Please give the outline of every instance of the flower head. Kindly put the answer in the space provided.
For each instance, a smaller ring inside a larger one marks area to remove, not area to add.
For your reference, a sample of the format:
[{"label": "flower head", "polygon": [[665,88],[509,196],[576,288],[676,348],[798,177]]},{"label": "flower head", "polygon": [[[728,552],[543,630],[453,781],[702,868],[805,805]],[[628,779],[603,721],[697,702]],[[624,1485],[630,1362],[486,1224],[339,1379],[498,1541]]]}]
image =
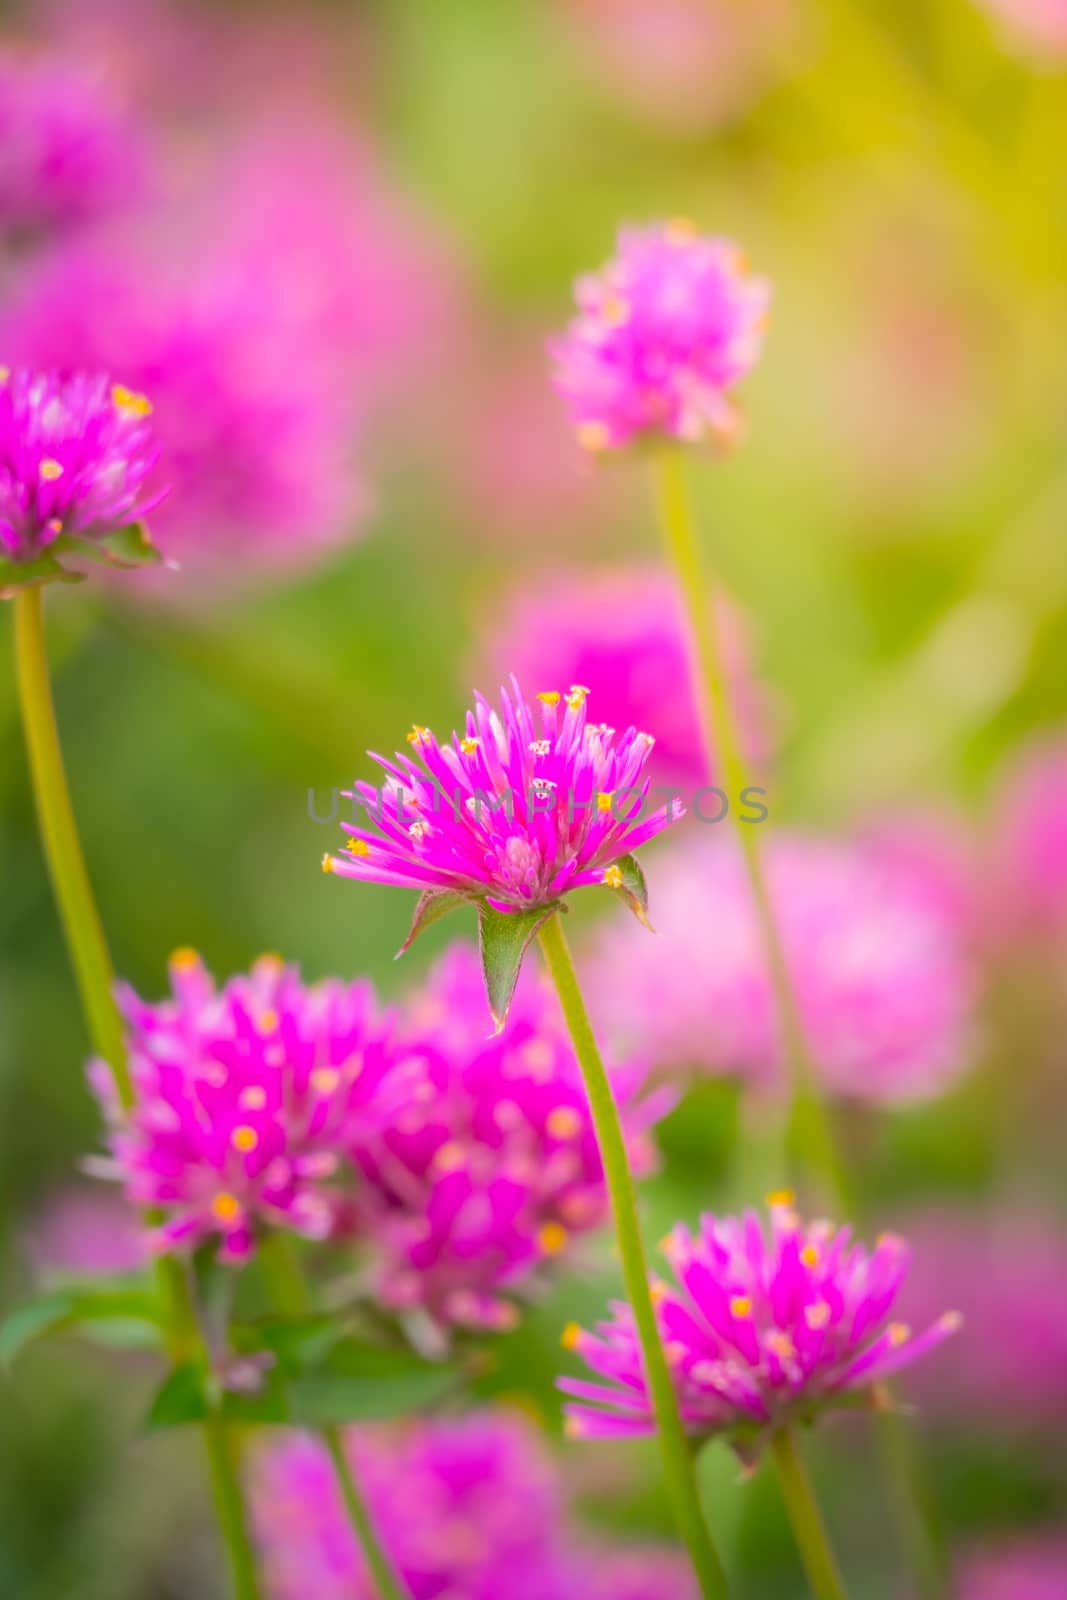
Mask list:
[{"label": "flower head", "polygon": [[[955,900],[946,894],[944,874],[920,853],[863,841],[841,841],[781,830],[766,842],[767,881],[812,1052],[828,1085],[838,1093],[877,1102],[908,1102],[942,1091],[968,1063],[973,1025],[974,979]],[[780,1080],[781,1062],[773,990],[741,855],[722,829],[707,828],[657,862],[657,940],[638,949],[626,928],[605,927],[589,969],[593,1010],[610,1022],[609,1033],[624,1045],[676,1066],[742,1075],[766,1083]]]},{"label": "flower head", "polygon": [[218,988],[194,952],[179,950],[171,960],[172,997],[148,1004],[128,990],[121,994],[136,1100],[129,1113],[119,1106],[107,1065],[94,1061],[90,1078],[112,1125],[110,1174],[123,1179],[130,1202],[165,1213],[154,1243],[164,1249],[217,1239],[222,1257],[240,1261],[254,1250],[257,1229],[271,1225],[316,1239],[332,1232],[341,1202],[336,1182],[357,1132],[392,1112],[391,1096],[403,1097],[410,1080],[377,1009],[370,984],[331,981],[308,987],[276,957],[263,957],[249,973]]},{"label": "flower head", "polygon": [[[488,660],[499,669],[509,660],[521,681],[577,681],[588,686],[597,715],[620,730],[630,726],[655,728],[656,744],[649,768],[659,782],[697,786],[711,782],[685,645],[685,619],[675,584],[657,567],[635,564],[596,572],[566,572],[532,583],[527,578],[517,587],[491,632]],[[741,719],[746,756],[761,765],[769,753],[772,718],[765,695],[753,678],[746,621],[731,604],[720,601],[716,607],[717,621],[728,665],[732,699]]]},{"label": "flower head", "polygon": [[611,867],[682,815],[677,802],[645,814],[653,783],[645,771],[655,739],[630,727],[622,733],[587,721],[588,690],[580,685],[544,692],[528,703],[514,679],[511,693],[502,689],[499,713],[479,694],[463,734],[441,744],[429,728],[416,725],[408,737],[412,751],[389,760],[374,756],[391,781],[381,790],[361,781],[351,797],[365,806],[381,833],[343,824],[350,840],[345,856],[327,857],[328,869],[341,876],[437,892],[448,891],[484,901],[505,914],[548,907],[575,888],[610,882]]},{"label": "flower head", "polygon": [[0,235],[21,239],[104,217],[139,198],[145,187],[144,130],[132,123],[109,83],[67,60],[15,55],[6,51],[0,55]]},{"label": "flower head", "polygon": [[966,1558],[960,1566],[954,1592],[963,1600],[1062,1600],[1067,1593],[1067,1542],[1062,1537],[1017,1539],[1009,1543],[977,1551]]},{"label": "flower head", "polygon": [[1034,57],[1043,57],[1055,62],[1062,62],[1067,56],[1067,3],[1063,0],[981,0],[985,7],[1001,25],[1007,42],[1018,54]]},{"label": "flower head", "polygon": [[[58,554],[91,554],[123,565],[123,553],[107,543],[142,518],[162,497],[148,488],[148,480],[159,455],[149,418],[153,407],[145,397],[102,376],[0,371],[0,593],[22,582],[63,575]],[[136,561],[138,545],[150,559],[151,549],[142,533],[130,545],[129,556]]]},{"label": "flower head", "polygon": [[[494,1038],[485,1038],[478,957],[470,946],[455,945],[434,967],[424,991],[406,1006],[401,1039],[425,1062],[425,1077],[393,1119],[357,1141],[355,1157],[381,1206],[372,1230],[379,1256],[378,1292],[389,1306],[427,1313],[436,1323],[502,1328],[516,1321],[515,1296],[529,1290],[578,1238],[607,1220],[609,1203],[587,1097],[557,1001],[547,982],[528,973],[520,983],[505,1026]],[[634,1168],[643,1173],[654,1161],[647,1128],[671,1103],[663,1093],[638,1099],[645,1070],[632,1062],[612,1075]]]},{"label": "flower head", "polygon": [[556,386],[567,401],[582,444],[593,452],[617,450],[651,436],[691,442],[730,435],[737,423],[726,392],[752,367],[760,352],[770,291],[766,280],[748,276],[741,251],[729,240],[701,235],[685,221],[622,230],[617,255],[602,271],[579,280],[576,291],[578,315],[553,348]]},{"label": "flower head", "polygon": [[[769,1196],[770,1228],[765,1230],[755,1212],[724,1220],[705,1215],[696,1237],[679,1224],[663,1245],[677,1282],[655,1284],[657,1315],[686,1430],[697,1437],[728,1434],[741,1449],[751,1450],[767,1434],[796,1418],[807,1419],[858,1391],[867,1391],[941,1342],[960,1326],[958,1314],[944,1314],[919,1335],[889,1318],[908,1267],[909,1249],[901,1238],[884,1234],[872,1252],[852,1241],[851,1230],[820,1222],[804,1225],[792,1210],[792,1195],[784,1192]],[[600,1381],[561,1379],[560,1387],[580,1402],[567,1408],[570,1431],[577,1436],[615,1436],[651,1432],[655,1426],[631,1310],[620,1304],[595,1335],[571,1325],[564,1334],[564,1346],[580,1355]]]},{"label": "flower head", "polygon": [[1007,768],[1001,780],[987,853],[992,865],[992,884],[987,920],[992,936],[998,940],[1062,938],[1067,929],[1067,741],[1062,734],[1050,735],[1027,744]]}]

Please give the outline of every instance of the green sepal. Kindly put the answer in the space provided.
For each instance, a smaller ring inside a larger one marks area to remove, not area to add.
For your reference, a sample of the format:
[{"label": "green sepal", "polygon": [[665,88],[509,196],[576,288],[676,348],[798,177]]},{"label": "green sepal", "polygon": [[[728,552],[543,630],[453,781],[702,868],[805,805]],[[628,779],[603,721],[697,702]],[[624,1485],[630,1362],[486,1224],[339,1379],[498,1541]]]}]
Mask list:
[{"label": "green sepal", "polygon": [[55,558],[51,551],[53,546],[32,561],[17,562],[0,558],[0,599],[11,599],[20,589],[56,582],[74,583],[83,581],[84,575],[66,570]]},{"label": "green sepal", "polygon": [[449,890],[428,890],[421,893],[417,902],[408,934],[396,955],[395,960],[404,955],[419,935],[429,927],[463,905],[470,903],[471,897],[466,894]]},{"label": "green sepal", "polygon": [[523,960],[530,943],[544,924],[561,906],[561,902],[554,901],[528,911],[500,912],[484,902],[479,907],[479,940],[486,991],[495,1033],[499,1033],[505,1024]]},{"label": "green sepal", "polygon": [[49,548],[50,552],[72,555],[98,564],[124,569],[135,568],[158,564],[164,559],[152,541],[143,522],[130,522],[99,538],[92,540],[69,534],[60,535]]},{"label": "green sepal", "polygon": [[614,893],[621,898],[637,919],[649,931],[654,931],[648,916],[648,892],[643,870],[634,855],[625,855],[612,864],[621,875],[621,884],[612,887]]}]

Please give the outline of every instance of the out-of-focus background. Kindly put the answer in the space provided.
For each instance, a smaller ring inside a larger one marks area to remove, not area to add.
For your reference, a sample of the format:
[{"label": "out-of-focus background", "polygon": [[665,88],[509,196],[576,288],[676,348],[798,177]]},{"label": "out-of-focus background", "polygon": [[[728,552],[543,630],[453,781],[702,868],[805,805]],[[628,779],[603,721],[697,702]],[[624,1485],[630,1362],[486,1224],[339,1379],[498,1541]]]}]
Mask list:
[{"label": "out-of-focus background", "polygon": [[[825,972],[828,1041],[867,1214],[914,1237],[916,1305],[957,1304],[970,1319],[953,1352],[911,1385],[933,1488],[961,1571],[1052,1540],[1067,1513],[1067,1210],[1062,1139],[1067,902],[1067,6],[1054,0],[368,0],[368,4],[168,4],[163,0],[45,0],[5,10],[0,65],[0,360],[102,366],[153,396],[171,489],[154,531],[181,568],[48,594],[59,715],[89,859],[118,969],[146,995],[160,993],[169,950],[191,944],[223,975],[276,948],[313,976],[368,973],[392,996],[415,986],[435,952],[474,929],[450,922],[393,965],[411,908],[404,894],[321,876],[331,792],[368,773],[364,750],[394,751],[413,719],[446,729],[511,667],[578,672],[584,634],[615,620],[632,699],[689,731],[645,566],[659,557],[642,468],[593,466],[574,445],[551,385],[547,341],[570,318],[572,280],[610,255],[619,223],[678,215],[735,238],[775,289],[767,351],[744,390],[745,440],[727,459],[694,468],[700,528],[739,616],[750,688],[764,720],[771,829],[788,828],[804,871],[838,884],[805,915],[859,967],[848,1020]],[[191,1439],[138,1435],[152,1363],[66,1341],[34,1349],[0,1388],[0,1596],[21,1600],[206,1600],[223,1592]],[[100,1133],[83,1077],[86,1040],[36,838],[10,671],[0,667],[0,1271],[6,1305],[63,1269],[121,1261],[127,1245],[112,1192],[79,1174]],[[706,1063],[694,1042],[729,1012],[730,896],[723,886],[685,999],[651,985],[631,1031],[688,1075],[645,1200],[655,1224],[695,1215],[730,1192],[739,1089],[755,1045]],[[650,1451],[558,1443],[558,1328],[596,1315],[614,1278],[607,1251],[593,1246],[495,1352],[490,1392],[540,1419],[578,1517],[613,1535],[669,1536]],[[835,1537],[863,1600],[908,1592],[862,1431],[841,1420],[812,1441],[813,1463]],[[711,1451],[706,1464],[748,1596],[801,1594],[774,1485]],[[676,843],[648,850],[650,891],[684,896]],[[583,911],[577,941],[592,973],[625,953]],[[922,902],[919,925],[889,916],[893,893]],[[0,608],[0,661],[10,654],[10,608]]]}]

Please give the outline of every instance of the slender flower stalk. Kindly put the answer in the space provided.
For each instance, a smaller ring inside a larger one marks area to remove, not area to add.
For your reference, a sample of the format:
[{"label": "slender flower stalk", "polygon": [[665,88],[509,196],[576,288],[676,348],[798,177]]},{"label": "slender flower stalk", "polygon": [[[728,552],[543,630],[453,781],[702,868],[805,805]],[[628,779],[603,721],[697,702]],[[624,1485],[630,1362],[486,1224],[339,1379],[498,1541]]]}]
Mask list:
[{"label": "slender flower stalk", "polygon": [[[92,1042],[111,1069],[116,1093],[123,1107],[133,1104],[133,1087],[126,1057],[122,1024],[113,993],[115,976],[81,847],[63,761],[48,668],[41,588],[21,588],[15,596],[16,672],[32,782],[45,855]],[[236,1600],[260,1600],[252,1549],[247,1530],[240,1481],[221,1418],[212,1414],[203,1426],[218,1519],[230,1563]],[[200,1348],[200,1337],[184,1271],[176,1260],[166,1257],[157,1263],[157,1276],[166,1313],[168,1353],[178,1363]]]},{"label": "slender flower stalk", "polygon": [[704,1519],[693,1464],[659,1332],[650,1287],[633,1182],[617,1107],[585,1006],[558,910],[543,924],[537,937],[556,988],[586,1085],[614,1214],[625,1285],[633,1312],[656,1423],[663,1467],[679,1532],[687,1545],[705,1600],[724,1600],[728,1593],[726,1579]]},{"label": "slender flower stalk", "polygon": [[[397,1572],[377,1533],[371,1512],[357,1482],[350,1453],[346,1451],[340,1429],[331,1423],[321,1429],[321,1436],[332,1466],[347,1517],[376,1585],[381,1600],[411,1600],[408,1588]],[[283,1314],[296,1317],[307,1315],[311,1309],[311,1300],[300,1263],[289,1236],[274,1230],[262,1243],[259,1255],[276,1305]]]},{"label": "slender flower stalk", "polygon": [[810,1480],[792,1429],[786,1427],[773,1434],[770,1444],[788,1517],[797,1543],[814,1600],[846,1600],[846,1591],[821,1516]]},{"label": "slender flower stalk", "polygon": [[[717,758],[727,792],[738,796],[751,783],[738,738],[706,574],[689,509],[683,461],[678,451],[665,448],[654,461],[656,500],[666,548],[687,606],[708,751]],[[790,1079],[789,1143],[826,1189],[837,1210],[847,1210],[847,1183],[828,1115],[819,1094],[817,1078],[768,888],[757,827],[738,821],[737,828],[775,998],[784,1055]]]}]

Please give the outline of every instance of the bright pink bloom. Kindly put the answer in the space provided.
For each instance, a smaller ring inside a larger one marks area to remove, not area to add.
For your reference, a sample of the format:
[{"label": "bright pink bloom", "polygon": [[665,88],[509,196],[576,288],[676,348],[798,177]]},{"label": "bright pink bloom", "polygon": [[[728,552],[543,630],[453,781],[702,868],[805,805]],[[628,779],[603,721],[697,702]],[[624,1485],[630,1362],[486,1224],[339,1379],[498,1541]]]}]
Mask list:
[{"label": "bright pink bloom", "polygon": [[[664,1247],[678,1285],[655,1284],[657,1315],[686,1430],[697,1438],[728,1434],[748,1454],[774,1429],[798,1418],[807,1418],[897,1373],[958,1329],[960,1317],[944,1313],[918,1337],[890,1317],[908,1266],[909,1250],[902,1238],[883,1234],[872,1253],[852,1240],[851,1230],[820,1222],[804,1225],[793,1212],[791,1194],[768,1196],[771,1215],[769,1233],[752,1211],[739,1218],[703,1217],[697,1236],[676,1225]],[[577,1352],[600,1381],[561,1379],[558,1386],[580,1403],[566,1406],[569,1433],[577,1437],[614,1437],[654,1432],[654,1417],[631,1309],[620,1303],[595,1336],[571,1324],[564,1335],[564,1346]]]},{"label": "bright pink bloom", "polygon": [[[695,1600],[695,1590],[686,1559],[668,1550],[598,1547],[576,1535],[565,1517],[560,1483],[542,1437],[522,1417],[500,1410],[403,1426],[348,1429],[346,1444],[365,1489],[375,1525],[413,1600],[547,1600],[573,1600],[578,1593],[592,1600]],[[252,1486],[253,1519],[270,1600],[375,1600],[377,1592],[344,1510],[328,1458],[319,1440],[290,1435],[255,1461]]]},{"label": "bright pink bloom", "polygon": [[999,940],[1060,937],[1067,932],[1067,739],[1060,733],[1025,744],[1005,770],[995,808],[986,855],[993,868],[987,920],[992,934]]},{"label": "bright pink bloom", "polygon": [[[969,1063],[975,980],[940,872],[929,878],[917,853],[909,862],[889,849],[777,831],[766,840],[765,861],[769,887],[814,1058],[830,1087],[839,1093],[880,1102],[905,1102],[942,1092]],[[775,1000],[744,866],[733,839],[710,827],[657,861],[655,922],[659,938],[635,945],[628,924],[605,926],[587,970],[593,1006],[609,1036],[665,1064],[751,1077],[763,1083],[780,1081],[781,1059]]]},{"label": "bright pink bloom", "polygon": [[1031,1538],[989,1548],[971,1555],[960,1566],[954,1589],[960,1600],[1064,1600],[1067,1595],[1067,1540],[1053,1537],[1043,1539]]},{"label": "bright pink bloom", "polygon": [[655,739],[631,728],[622,733],[587,720],[587,688],[575,684],[564,694],[543,691],[531,705],[512,678],[512,693],[502,689],[499,713],[480,694],[467,718],[466,734],[441,745],[430,729],[416,725],[408,737],[413,753],[390,760],[374,755],[390,781],[381,789],[360,781],[351,797],[364,806],[380,833],[342,823],[349,838],[346,855],[324,857],[323,868],[345,877],[429,891],[451,890],[509,913],[547,906],[572,890],[592,884],[622,885],[616,863],[670,825],[682,814],[679,802],[648,811],[652,782],[645,771]]},{"label": "bright pink bloom", "polygon": [[1003,26],[1005,37],[1019,53],[1032,56],[1047,57],[1056,63],[1067,58],[1067,0],[981,0],[985,7]]},{"label": "bright pink bloom", "polygon": [[126,114],[112,86],[70,60],[18,55],[0,51],[0,235],[18,241],[95,219],[121,209],[142,196],[145,185],[145,131]]},{"label": "bright pink bloom", "polygon": [[186,260],[175,260],[172,243],[154,236],[79,244],[36,266],[6,309],[0,335],[20,357],[61,370],[86,366],[119,373],[125,383],[150,393],[163,466],[173,492],[157,523],[160,543],[190,577],[257,578],[269,567],[297,566],[353,529],[362,502],[351,473],[353,408],[351,392],[338,381],[332,355],[309,343],[302,324],[257,259],[205,238]]},{"label": "bright pink bloom", "polygon": [[576,290],[579,314],[553,348],[556,387],[567,401],[582,445],[593,451],[616,450],[650,436],[693,442],[732,434],[737,422],[726,392],[752,367],[760,352],[770,293],[766,280],[748,276],[742,254],[730,240],[698,235],[688,222],[673,222],[621,231],[617,257],[598,273],[579,279]]},{"label": "bright pink bloom", "polygon": [[311,1238],[326,1237],[334,1227],[342,1199],[337,1179],[349,1170],[346,1158],[358,1131],[365,1137],[375,1118],[383,1121],[410,1090],[412,1066],[404,1067],[366,981],[347,985],[335,980],[308,987],[276,957],[263,957],[248,976],[231,979],[220,991],[194,952],[178,951],[171,961],[172,997],[152,1005],[126,989],[121,995],[137,1102],[128,1115],[118,1104],[110,1071],[100,1060],[91,1065],[91,1080],[112,1124],[112,1163],[100,1168],[123,1180],[131,1204],[159,1208],[166,1216],[153,1241],[158,1248],[193,1247],[217,1238],[221,1257],[239,1262],[251,1253],[262,1227],[284,1228]]},{"label": "bright pink bloom", "polygon": [[102,376],[0,371],[0,558],[16,564],[34,562],[65,534],[94,543],[143,518],[162,497],[147,486],[159,454],[149,417],[152,407],[145,398]]},{"label": "bright pink bloom", "polygon": [[[393,1308],[427,1313],[438,1325],[509,1326],[516,1320],[515,1296],[536,1287],[544,1268],[583,1235],[609,1219],[602,1165],[582,1079],[556,998],[547,981],[526,971],[501,1033],[486,1039],[482,974],[476,951],[457,944],[434,966],[424,991],[405,1006],[402,1040],[425,1064],[425,1077],[387,1125],[357,1140],[355,1156],[384,1210],[371,1229],[379,1257],[377,1292]],[[632,1062],[613,1074],[633,1166],[639,1173],[648,1171],[655,1158],[647,1127],[670,1106],[670,1094],[638,1099],[645,1070]]]},{"label": "bright pink bloom", "polygon": [[916,1322],[926,1321],[946,1298],[964,1314],[968,1327],[952,1358],[934,1375],[919,1373],[915,1394],[932,1416],[950,1418],[956,1426],[972,1425],[1031,1438],[1052,1429],[1059,1434],[1067,1417],[1067,1235],[1043,1218],[1014,1214],[985,1216],[943,1210],[908,1220],[908,1233],[915,1246],[916,1261],[901,1302],[904,1314]]},{"label": "bright pink bloom", "polygon": [[[567,571],[517,585],[493,629],[487,653],[490,669],[500,673],[510,664],[521,682],[579,682],[589,687],[597,713],[618,729],[654,727],[657,744],[649,767],[658,783],[698,786],[715,780],[709,773],[685,644],[686,620],[676,587],[667,575],[653,566],[636,565],[589,572]],[[732,605],[721,601],[716,608],[734,708],[741,722],[747,759],[761,766],[769,754],[773,716],[751,670],[751,655],[744,621]]]}]

